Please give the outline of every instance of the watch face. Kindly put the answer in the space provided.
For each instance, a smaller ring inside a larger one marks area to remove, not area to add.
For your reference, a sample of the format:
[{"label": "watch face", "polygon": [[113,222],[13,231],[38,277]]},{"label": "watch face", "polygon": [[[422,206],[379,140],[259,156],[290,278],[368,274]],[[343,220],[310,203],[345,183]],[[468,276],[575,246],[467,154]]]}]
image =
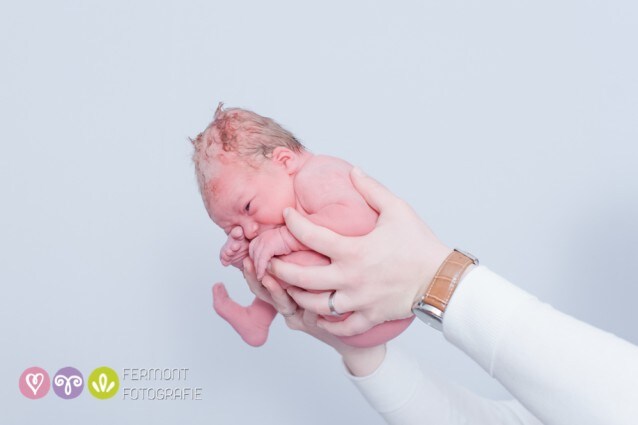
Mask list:
[{"label": "watch face", "polygon": [[413,313],[421,320],[429,326],[439,331],[442,331],[442,312],[435,307],[419,302],[413,309]]}]

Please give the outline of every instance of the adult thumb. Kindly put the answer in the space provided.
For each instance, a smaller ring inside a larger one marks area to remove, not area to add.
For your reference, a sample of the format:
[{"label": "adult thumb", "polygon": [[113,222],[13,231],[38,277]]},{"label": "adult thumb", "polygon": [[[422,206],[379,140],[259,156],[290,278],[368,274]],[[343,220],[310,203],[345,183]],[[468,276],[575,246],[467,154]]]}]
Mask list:
[{"label": "adult thumb", "polygon": [[389,207],[394,202],[399,199],[383,185],[374,179],[366,175],[358,167],[354,167],[350,173],[351,180],[355,188],[363,197],[370,206],[380,214],[385,209]]}]

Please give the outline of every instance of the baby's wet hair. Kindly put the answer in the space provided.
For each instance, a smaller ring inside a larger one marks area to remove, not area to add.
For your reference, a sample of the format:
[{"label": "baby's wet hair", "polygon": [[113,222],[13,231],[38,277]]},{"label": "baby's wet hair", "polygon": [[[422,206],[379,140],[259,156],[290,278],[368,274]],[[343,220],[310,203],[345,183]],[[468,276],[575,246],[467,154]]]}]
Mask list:
[{"label": "baby's wet hair", "polygon": [[210,157],[213,153],[211,150],[235,153],[237,157],[249,160],[257,160],[261,157],[268,158],[276,147],[285,147],[299,153],[304,150],[304,146],[292,133],[285,129],[273,119],[259,115],[249,110],[238,108],[223,109],[223,102],[219,102],[212,121],[203,132],[198,135],[195,139],[189,138],[195,148],[194,157],[203,153]]},{"label": "baby's wet hair", "polygon": [[304,151],[305,147],[292,133],[285,129],[273,119],[259,115],[249,110],[238,108],[223,108],[224,104],[220,102],[217,107],[212,122],[195,138],[189,138],[194,148],[192,159],[195,165],[195,170],[201,190],[208,181],[211,166],[214,161],[227,162],[237,160],[251,167],[257,168],[262,159],[269,158],[276,147],[284,147],[298,153]]}]

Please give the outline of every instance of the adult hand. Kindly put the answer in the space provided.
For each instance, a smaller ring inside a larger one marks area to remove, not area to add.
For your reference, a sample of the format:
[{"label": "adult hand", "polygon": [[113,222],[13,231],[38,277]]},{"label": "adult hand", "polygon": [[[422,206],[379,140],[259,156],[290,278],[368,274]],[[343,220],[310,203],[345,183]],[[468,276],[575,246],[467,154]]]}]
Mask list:
[{"label": "adult hand", "polygon": [[367,348],[359,348],[350,346],[342,342],[339,338],[323,329],[317,327],[317,314],[300,308],[272,276],[266,273],[260,284],[257,278],[254,263],[247,257],[244,261],[243,274],[252,292],[260,298],[272,304],[284,316],[287,326],[292,329],[302,331],[331,346],[342,355],[344,362],[353,374],[359,376],[367,375],[375,370],[385,357],[385,345]]},{"label": "adult hand", "polygon": [[313,293],[305,290],[336,291],[332,301],[335,310],[342,313],[353,311],[347,319],[339,322],[328,321],[319,317],[316,325],[335,335],[348,336],[359,334],[382,322],[411,316],[411,308],[418,294],[423,291],[451,250],[440,241],[407,203],[395,196],[379,183],[355,168],[350,175],[353,184],[370,206],[380,214],[376,226],[368,235],[357,237],[344,237],[328,229],[314,224],[289,207],[284,212],[286,224],[291,233],[303,244],[331,259],[331,264],[324,266],[299,266],[273,258],[269,264],[269,272],[284,281],[299,288],[290,287],[287,292],[300,307],[320,315],[330,315],[327,293]]}]

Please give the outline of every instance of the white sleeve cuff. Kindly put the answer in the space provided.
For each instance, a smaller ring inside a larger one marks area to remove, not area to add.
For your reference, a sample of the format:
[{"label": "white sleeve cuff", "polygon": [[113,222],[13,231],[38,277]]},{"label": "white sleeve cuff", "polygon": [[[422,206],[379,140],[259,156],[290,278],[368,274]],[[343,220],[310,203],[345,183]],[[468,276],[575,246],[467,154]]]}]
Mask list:
[{"label": "white sleeve cuff", "polygon": [[372,407],[381,413],[397,410],[410,399],[416,390],[418,382],[422,379],[422,373],[416,360],[404,353],[392,344],[387,344],[386,355],[383,361],[376,370],[369,375],[361,377],[352,375],[344,364],[344,373],[353,383],[368,401]]}]

